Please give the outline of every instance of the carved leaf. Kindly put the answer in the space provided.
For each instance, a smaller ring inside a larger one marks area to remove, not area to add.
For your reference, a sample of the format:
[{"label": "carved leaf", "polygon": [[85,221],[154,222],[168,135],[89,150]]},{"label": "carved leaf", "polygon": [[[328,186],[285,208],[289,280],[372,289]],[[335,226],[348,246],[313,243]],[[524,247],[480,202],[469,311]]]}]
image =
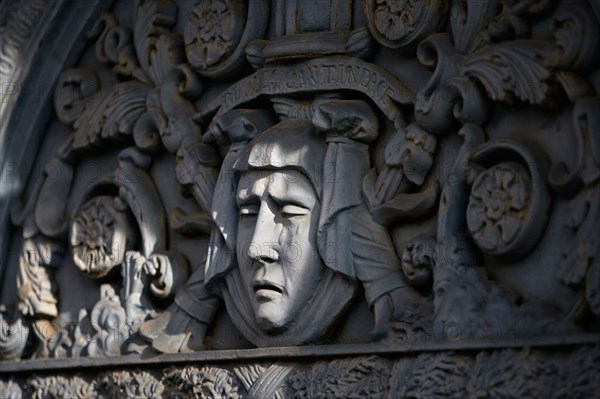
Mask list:
[{"label": "carved leaf", "polygon": [[23,398],[23,393],[21,387],[11,379],[7,380],[0,381],[0,397],[7,399],[19,399]]},{"label": "carved leaf", "polygon": [[136,121],[146,110],[146,98],[149,88],[143,84],[131,82],[114,85],[111,89],[101,91],[97,98],[86,106],[81,116],[74,124],[75,131],[73,133],[74,139],[72,145],[74,149],[87,149],[100,146],[105,139],[117,139],[124,135],[131,135]]},{"label": "carved leaf", "polygon": [[490,354],[483,352],[477,355],[471,378],[467,387],[470,397],[485,398],[530,397],[540,397],[540,385],[535,383],[537,375],[527,356],[526,352],[519,352],[512,350],[504,350],[500,351],[495,351]]},{"label": "carved leaf", "polygon": [[600,381],[600,352],[598,346],[594,347],[583,347],[571,353],[568,359],[566,366],[567,375],[565,379],[566,381],[566,393],[570,396],[576,398],[581,398],[592,397],[597,394]]},{"label": "carved leaf", "polygon": [[414,364],[411,376],[404,388],[403,397],[442,398],[461,398],[465,397],[464,387],[472,367],[470,359],[450,353],[439,353],[435,354],[422,354],[418,356]]},{"label": "carved leaf", "polygon": [[57,398],[67,398],[84,399],[95,395],[93,387],[89,382],[78,376],[72,377],[55,376],[47,377],[37,376],[28,381],[33,391],[32,398],[36,399]]},{"label": "carved leaf", "polygon": [[596,314],[600,314],[600,238],[597,233],[600,222],[600,208],[597,200],[600,195],[600,186],[584,191],[573,203],[574,209],[586,210],[577,216],[570,227],[575,229],[575,235],[572,241],[567,242],[561,260],[561,266],[558,277],[564,284],[574,287],[585,285],[586,289],[586,298],[591,310]]},{"label": "carved leaf", "polygon": [[463,72],[464,74],[481,82],[492,100],[499,101],[511,101],[511,95],[531,104],[542,104],[546,103],[553,87],[550,83],[551,71],[547,66],[555,64],[558,54],[557,47],[545,41],[529,40],[516,40],[511,42],[490,45],[470,55],[465,61]]},{"label": "carved leaf", "polygon": [[493,17],[497,14],[499,6],[497,0],[485,0],[471,1],[461,0],[452,2],[450,20],[450,24],[456,49],[462,54],[466,54],[481,45],[478,34],[481,30],[485,28]]},{"label": "carved leaf", "polygon": [[189,396],[195,398],[238,399],[243,397],[244,390],[234,373],[224,368],[204,366],[206,367],[199,368],[192,366],[188,366],[182,369],[169,369],[166,375],[175,392],[188,392]]},{"label": "carved leaf", "polygon": [[169,33],[169,29],[176,23],[177,7],[172,0],[160,0],[158,1],[142,1],[138,9],[137,19],[134,29],[135,46],[142,68],[150,77],[156,86],[160,86],[165,75],[174,66],[185,61],[182,39],[180,35]]}]

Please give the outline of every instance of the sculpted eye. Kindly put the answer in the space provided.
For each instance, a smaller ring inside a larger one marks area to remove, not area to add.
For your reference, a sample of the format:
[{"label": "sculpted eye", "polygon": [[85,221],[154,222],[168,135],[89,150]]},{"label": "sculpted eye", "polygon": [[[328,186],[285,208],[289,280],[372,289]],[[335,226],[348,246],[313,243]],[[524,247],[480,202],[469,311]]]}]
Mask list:
[{"label": "sculpted eye", "polygon": [[310,211],[307,209],[300,206],[288,204],[289,205],[284,205],[281,209],[281,216],[285,218],[290,218],[290,217],[307,215]]},{"label": "sculpted eye", "polygon": [[240,219],[247,219],[255,217],[258,215],[259,207],[256,205],[241,205],[239,209],[239,213]]}]

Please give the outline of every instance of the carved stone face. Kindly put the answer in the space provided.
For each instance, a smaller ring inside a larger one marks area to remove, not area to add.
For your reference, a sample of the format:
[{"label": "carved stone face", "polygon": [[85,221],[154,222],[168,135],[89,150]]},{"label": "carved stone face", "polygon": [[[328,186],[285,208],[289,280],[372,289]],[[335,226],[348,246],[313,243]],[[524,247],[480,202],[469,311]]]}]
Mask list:
[{"label": "carved stone face", "polygon": [[289,325],[311,300],[323,274],[325,266],[317,252],[317,227],[320,210],[320,203],[311,182],[301,172],[290,169],[245,172],[241,177],[238,185],[237,198],[239,217],[237,244],[237,257],[243,285],[243,292],[252,306],[257,323],[267,332],[278,332],[286,329]]}]

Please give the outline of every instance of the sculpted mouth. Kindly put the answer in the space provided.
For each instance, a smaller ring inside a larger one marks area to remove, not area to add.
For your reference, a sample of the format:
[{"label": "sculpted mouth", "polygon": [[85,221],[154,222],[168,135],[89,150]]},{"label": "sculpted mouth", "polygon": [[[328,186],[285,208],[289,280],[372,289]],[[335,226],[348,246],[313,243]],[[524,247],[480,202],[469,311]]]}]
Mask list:
[{"label": "sculpted mouth", "polygon": [[271,300],[280,297],[284,292],[284,287],[275,283],[268,281],[261,280],[253,282],[253,288],[258,299],[261,300]]},{"label": "sculpted mouth", "polygon": [[271,290],[275,291],[279,293],[283,293],[283,287],[277,284],[267,281],[262,280],[260,281],[255,281],[253,285],[254,290],[257,291],[263,289]]}]

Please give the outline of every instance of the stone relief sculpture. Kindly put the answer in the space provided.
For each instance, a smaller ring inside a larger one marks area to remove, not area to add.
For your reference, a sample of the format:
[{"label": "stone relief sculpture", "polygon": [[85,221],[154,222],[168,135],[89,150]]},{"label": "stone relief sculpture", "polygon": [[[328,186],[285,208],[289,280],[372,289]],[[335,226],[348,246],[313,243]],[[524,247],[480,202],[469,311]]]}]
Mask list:
[{"label": "stone relief sculpture", "polygon": [[[337,377],[332,395],[391,395],[393,388],[410,396],[443,387],[436,395],[455,396],[482,391],[470,374],[482,375],[496,357],[506,370],[526,367],[533,380],[544,381],[543,363],[562,376],[558,358],[576,359],[584,354],[522,355],[490,344],[489,340],[512,340],[518,349],[536,339],[550,346],[571,339],[589,347],[589,381],[597,381],[600,302],[599,216],[600,126],[598,118],[598,9],[593,1],[340,1],[329,1],[314,9],[301,2],[141,0],[129,5],[119,1],[96,21],[78,63],[66,65],[57,83],[46,155],[38,157],[44,174],[30,182],[10,211],[18,255],[10,255],[2,266],[4,280],[14,276],[15,294],[3,296],[0,355],[3,360],[135,356],[144,359],[167,354],[231,349],[301,347],[317,344],[429,345],[438,352],[401,361],[373,356],[308,366],[280,359],[259,363],[172,370],[161,377],[148,374],[129,388],[128,394],[154,397],[185,386],[201,397],[257,397],[316,396],[311,378],[345,369],[352,377]],[[480,354],[453,355],[450,350],[469,348],[475,341]],[[85,383],[69,379],[55,383],[70,389]],[[509,391],[514,395],[530,394],[525,383]],[[16,392],[15,383],[3,381],[0,392]],[[438,371],[445,381],[420,384]],[[132,375],[105,375],[106,383],[121,386],[113,381]],[[102,391],[98,382],[86,387],[90,396]],[[44,381],[26,382],[51,392]]]}]

